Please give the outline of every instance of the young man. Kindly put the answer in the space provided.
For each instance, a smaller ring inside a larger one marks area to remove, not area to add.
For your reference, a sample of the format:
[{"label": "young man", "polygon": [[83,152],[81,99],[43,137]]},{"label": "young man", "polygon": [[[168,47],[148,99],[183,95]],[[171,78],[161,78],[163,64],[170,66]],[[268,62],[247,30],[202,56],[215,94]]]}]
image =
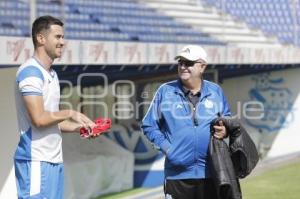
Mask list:
[{"label": "young man", "polygon": [[64,37],[63,24],[60,20],[50,16],[42,16],[34,21],[32,29],[32,37],[35,51],[33,57],[20,66],[17,72],[16,77],[15,97],[20,138],[14,157],[15,163],[15,171],[17,186],[18,198],[39,198],[56,199],[63,198],[64,185],[63,176],[64,172],[63,168],[62,145],[61,131],[68,132],[78,132],[81,127],[92,128],[96,125],[87,117],[79,112],[71,110],[59,110],[60,90],[58,78],[56,72],[50,67],[55,59],[61,57],[64,44]]},{"label": "young man", "polygon": [[[230,112],[229,107],[222,90],[219,86],[202,78],[204,72],[206,68],[207,59],[207,55],[202,47],[194,45],[189,45],[184,47],[180,53],[174,58],[178,60],[178,75],[180,79],[163,84],[157,91],[147,113],[143,119],[142,128],[145,135],[154,145],[166,155],[165,164],[165,195],[167,199],[217,199],[216,191],[210,178],[209,170],[207,161],[208,155],[208,147],[211,133],[210,126],[211,122],[219,115],[224,116],[229,116]],[[221,139],[226,135],[226,128],[221,121],[219,124],[214,126],[214,137]]]}]

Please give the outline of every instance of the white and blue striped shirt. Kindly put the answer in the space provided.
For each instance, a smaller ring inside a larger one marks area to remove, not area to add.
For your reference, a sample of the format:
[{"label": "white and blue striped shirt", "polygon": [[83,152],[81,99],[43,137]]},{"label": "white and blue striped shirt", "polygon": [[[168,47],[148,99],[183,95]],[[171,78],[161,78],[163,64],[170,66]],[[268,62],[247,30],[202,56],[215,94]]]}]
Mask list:
[{"label": "white and blue striped shirt", "polygon": [[14,158],[16,159],[38,161],[44,161],[54,163],[60,163],[63,161],[62,152],[62,138],[61,133],[57,124],[41,128],[36,128],[32,123],[25,105],[23,98],[23,96],[34,95],[43,97],[44,106],[44,110],[51,112],[59,111],[60,90],[58,77],[54,70],[48,71],[35,59],[31,58],[18,68],[16,76],[15,96],[20,140],[17,147]]}]

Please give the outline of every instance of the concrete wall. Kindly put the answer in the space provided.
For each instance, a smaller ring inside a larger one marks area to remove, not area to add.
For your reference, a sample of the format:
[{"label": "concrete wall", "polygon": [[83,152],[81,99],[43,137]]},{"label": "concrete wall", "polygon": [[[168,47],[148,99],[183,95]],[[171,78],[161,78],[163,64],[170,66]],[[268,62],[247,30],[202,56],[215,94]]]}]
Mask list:
[{"label": "concrete wall", "polygon": [[[0,124],[1,128],[0,151],[0,160],[1,164],[0,175],[0,199],[8,198],[3,194],[9,193],[13,193],[15,189],[14,183],[12,180],[8,180],[9,176],[13,177],[14,173],[12,172],[13,160],[13,156],[19,137],[17,130],[17,122],[15,106],[14,93],[14,87],[15,75],[17,68],[6,68],[4,69],[0,69],[0,89],[1,93],[0,102]],[[4,189],[6,183],[6,192]]]},{"label": "concrete wall", "polygon": [[[250,76],[227,79],[222,86],[229,100],[233,114],[241,120],[254,140],[259,150],[261,157],[265,157],[269,158],[296,152],[300,152],[300,147],[299,143],[300,137],[300,132],[298,128],[298,125],[300,121],[300,101],[299,97],[300,89],[299,85],[300,83],[299,77],[300,69],[290,69],[277,72],[266,73]],[[262,105],[265,110],[260,110],[261,106]],[[259,105],[254,103],[258,102],[262,104]]]}]

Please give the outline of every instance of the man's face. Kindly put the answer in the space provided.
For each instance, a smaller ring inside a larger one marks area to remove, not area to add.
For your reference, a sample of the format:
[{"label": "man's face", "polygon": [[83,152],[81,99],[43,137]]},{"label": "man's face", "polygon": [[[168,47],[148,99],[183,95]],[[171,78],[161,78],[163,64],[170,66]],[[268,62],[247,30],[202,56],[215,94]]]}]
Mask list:
[{"label": "man's face", "polygon": [[178,72],[179,78],[183,81],[185,81],[195,79],[202,77],[202,73],[203,74],[206,67],[206,65],[203,60],[191,61],[182,58],[178,60]]},{"label": "man's face", "polygon": [[60,58],[62,55],[62,49],[64,45],[64,31],[62,26],[56,25],[51,25],[49,31],[48,30],[45,34],[45,42],[44,44],[45,50],[49,57],[53,59],[58,58]]}]

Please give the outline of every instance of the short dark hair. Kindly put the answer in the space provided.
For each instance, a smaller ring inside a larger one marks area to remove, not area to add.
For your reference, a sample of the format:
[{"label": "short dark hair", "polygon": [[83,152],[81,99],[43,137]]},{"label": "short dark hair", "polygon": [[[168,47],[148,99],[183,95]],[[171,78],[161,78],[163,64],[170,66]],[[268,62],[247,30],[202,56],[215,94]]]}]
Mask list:
[{"label": "short dark hair", "polygon": [[54,17],[48,15],[46,16],[42,16],[38,18],[33,22],[32,29],[32,38],[34,46],[35,48],[37,44],[37,34],[41,33],[42,31],[49,30],[51,25],[57,25],[62,26],[64,25],[62,21]]}]

